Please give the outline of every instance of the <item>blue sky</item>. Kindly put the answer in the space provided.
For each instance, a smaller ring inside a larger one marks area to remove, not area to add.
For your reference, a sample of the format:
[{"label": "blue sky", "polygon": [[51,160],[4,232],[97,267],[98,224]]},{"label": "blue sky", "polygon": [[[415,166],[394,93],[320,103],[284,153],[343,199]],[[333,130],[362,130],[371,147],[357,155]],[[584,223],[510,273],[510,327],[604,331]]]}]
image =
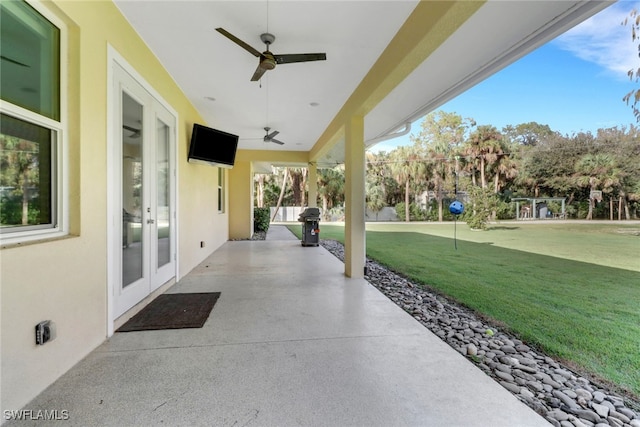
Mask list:
[{"label": "blue sky", "polygon": [[[476,120],[478,125],[493,125],[500,129],[509,124],[515,125],[532,121],[549,125],[551,129],[569,135],[582,131],[596,132],[599,128],[636,124],[631,108],[622,101],[623,96],[640,85],[631,81],[627,75],[627,70],[639,68],[638,42],[632,43],[630,27],[620,25],[632,8],[640,9],[640,1],[619,1],[571,30],[533,52],[444,105],[439,109]],[[399,145],[410,145],[409,137],[405,136],[377,144],[373,151],[389,151]],[[413,123],[412,133],[417,134],[420,128],[420,121]]]}]

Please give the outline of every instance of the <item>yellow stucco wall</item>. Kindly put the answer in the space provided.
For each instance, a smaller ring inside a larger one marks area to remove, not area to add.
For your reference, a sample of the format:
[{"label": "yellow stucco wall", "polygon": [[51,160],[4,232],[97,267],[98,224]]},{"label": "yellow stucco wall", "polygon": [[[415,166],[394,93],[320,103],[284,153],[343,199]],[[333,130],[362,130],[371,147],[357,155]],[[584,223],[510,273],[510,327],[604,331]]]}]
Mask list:
[{"label": "yellow stucco wall", "polygon": [[[107,81],[108,45],[112,46],[178,114],[177,166],[178,222],[178,255],[179,273],[182,277],[228,239],[228,213],[220,214],[217,209],[217,169],[209,166],[188,164],[186,159],[191,129],[194,122],[203,123],[200,116],[111,1],[84,1],[41,2],[68,26],[69,50],[68,67],[67,112],[69,116],[69,185],[70,229],[73,235],[62,239],[4,248],[0,251],[1,355],[0,410],[18,410],[105,340],[107,333],[107,179],[108,124],[107,96],[112,84]],[[34,327],[38,321],[53,319],[57,328],[57,338],[42,347],[34,344]],[[200,247],[201,240],[206,242],[205,248]]]},{"label": "yellow stucco wall", "polygon": [[229,209],[230,213],[229,222],[229,239],[249,239],[253,234],[253,173],[252,162],[240,160],[236,159],[235,164],[229,174],[230,178],[229,193]]}]

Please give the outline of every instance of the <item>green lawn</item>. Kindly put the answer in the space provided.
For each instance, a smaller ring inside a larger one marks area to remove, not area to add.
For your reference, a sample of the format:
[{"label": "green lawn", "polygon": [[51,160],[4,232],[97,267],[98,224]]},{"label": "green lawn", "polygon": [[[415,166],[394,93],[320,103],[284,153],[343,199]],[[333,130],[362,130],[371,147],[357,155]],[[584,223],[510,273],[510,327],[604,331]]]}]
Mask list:
[{"label": "green lawn", "polygon": [[[463,222],[457,225],[457,251],[453,242],[454,224],[367,224],[367,255],[417,282],[425,284],[467,306],[504,324],[526,342],[583,370],[601,377],[640,396],[640,225],[559,223],[529,224],[515,223],[493,227],[487,231],[471,231]],[[344,228],[339,225],[321,224],[321,238],[344,241]],[[292,230],[299,234],[300,226],[291,226]]]}]

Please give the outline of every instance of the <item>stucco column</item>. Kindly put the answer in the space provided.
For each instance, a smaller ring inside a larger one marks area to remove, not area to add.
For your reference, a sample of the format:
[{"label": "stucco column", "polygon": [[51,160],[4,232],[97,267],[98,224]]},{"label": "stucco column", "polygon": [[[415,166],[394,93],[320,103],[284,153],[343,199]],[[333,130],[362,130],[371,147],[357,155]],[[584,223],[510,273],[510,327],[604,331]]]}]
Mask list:
[{"label": "stucco column", "polygon": [[308,163],[308,201],[307,203],[308,207],[317,207],[317,167],[315,163]]},{"label": "stucco column", "polygon": [[365,227],[365,156],[364,133],[364,116],[354,116],[345,124],[345,259],[345,273],[348,277],[359,278],[364,276],[366,250]]},{"label": "stucco column", "polygon": [[254,189],[252,164],[248,161],[236,161],[234,166],[229,172],[228,198],[229,202],[229,210],[228,214],[229,222],[229,239],[247,239],[252,237],[253,233],[253,195]]}]

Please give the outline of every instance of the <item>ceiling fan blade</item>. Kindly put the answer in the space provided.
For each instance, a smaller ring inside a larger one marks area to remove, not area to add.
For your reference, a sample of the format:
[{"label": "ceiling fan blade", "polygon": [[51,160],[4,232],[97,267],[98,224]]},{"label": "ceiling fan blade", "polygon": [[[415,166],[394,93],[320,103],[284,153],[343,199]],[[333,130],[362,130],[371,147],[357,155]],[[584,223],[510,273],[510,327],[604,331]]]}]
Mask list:
[{"label": "ceiling fan blade", "polygon": [[279,134],[279,131],[275,131],[271,133],[266,136],[267,139],[271,139],[275,137],[275,136]]},{"label": "ceiling fan blade", "polygon": [[277,144],[282,145],[284,145],[284,142],[282,142],[276,139],[271,138],[270,141]]},{"label": "ceiling fan blade", "polygon": [[267,70],[266,69],[259,66],[258,66],[255,71],[251,79],[251,81],[256,81],[260,80],[260,79]]},{"label": "ceiling fan blade", "polygon": [[216,32],[217,31],[249,52],[253,55],[257,57],[260,57],[261,53],[257,50],[245,42],[241,40],[227,31],[222,28],[216,28]]},{"label": "ceiling fan blade", "polygon": [[292,63],[301,62],[315,61],[322,60],[326,60],[326,53],[306,53],[304,54],[290,54],[274,55],[274,58],[278,64]]},{"label": "ceiling fan blade", "polygon": [[26,64],[10,58],[3,55],[0,55],[0,59],[1,59],[14,64],[25,67],[30,67],[30,66]]},{"label": "ceiling fan blade", "polygon": [[129,126],[123,124],[123,129],[132,133],[132,134],[128,136],[135,139],[140,137],[141,135],[141,129],[139,129]]},{"label": "ceiling fan blade", "polygon": [[122,128],[128,131],[135,132],[139,132],[142,130],[130,126],[124,125],[123,124]]}]

